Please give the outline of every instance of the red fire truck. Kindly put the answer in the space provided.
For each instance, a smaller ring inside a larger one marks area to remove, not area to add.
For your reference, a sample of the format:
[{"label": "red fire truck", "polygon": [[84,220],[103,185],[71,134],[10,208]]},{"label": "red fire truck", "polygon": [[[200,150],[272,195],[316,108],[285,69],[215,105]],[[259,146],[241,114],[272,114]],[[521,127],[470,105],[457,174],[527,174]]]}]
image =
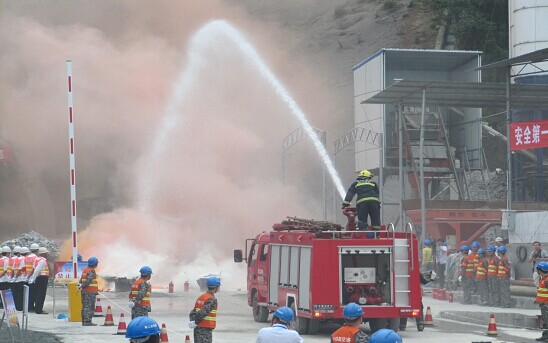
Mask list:
[{"label": "red fire truck", "polygon": [[247,261],[247,279],[248,303],[252,308],[254,321],[266,323],[270,312],[282,306],[290,306],[296,314],[296,330],[302,334],[317,334],[322,323],[331,321],[342,322],[344,306],[350,302],[360,303],[364,312],[364,321],[368,321],[373,332],[385,326],[398,331],[400,318],[419,317],[421,308],[421,296],[417,241],[411,225],[407,225],[405,232],[395,232],[393,224],[380,231],[355,231],[355,208],[347,208],[344,212],[349,219],[346,229],[339,225],[326,222],[291,218],[273,226],[273,230],[260,233],[253,239],[246,240],[246,257],[241,250],[234,250],[234,262]]}]

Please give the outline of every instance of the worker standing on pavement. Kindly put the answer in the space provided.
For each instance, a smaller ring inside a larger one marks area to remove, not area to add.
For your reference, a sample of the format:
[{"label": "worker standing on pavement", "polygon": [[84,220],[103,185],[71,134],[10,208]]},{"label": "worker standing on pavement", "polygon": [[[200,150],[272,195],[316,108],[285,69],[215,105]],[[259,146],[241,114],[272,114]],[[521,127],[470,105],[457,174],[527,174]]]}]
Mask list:
[{"label": "worker standing on pavement", "polygon": [[533,244],[533,249],[530,254],[528,260],[527,258],[527,262],[532,263],[533,279],[536,287],[538,287],[539,283],[539,276],[537,272],[535,267],[536,263],[538,263],[542,261],[548,261],[548,251],[541,249],[541,245],[540,242],[536,241]]},{"label": "worker standing on pavement", "polygon": [[212,332],[216,326],[216,316],[218,304],[214,294],[218,292],[221,283],[219,277],[212,276],[207,279],[207,286],[208,288],[207,292],[199,296],[192,310],[189,315],[190,320],[189,327],[194,330],[194,343],[212,343]]},{"label": "worker standing on pavement", "polygon": [[344,326],[340,328],[331,335],[331,343],[345,342],[354,343],[367,343],[368,337],[365,333],[361,331],[359,327],[363,321],[363,312],[362,308],[358,304],[351,302],[345,306],[343,311],[343,315],[345,322]]},{"label": "worker standing on pavement", "polygon": [[500,307],[505,308],[510,308],[512,305],[510,287],[510,279],[511,273],[510,262],[506,255],[507,249],[503,246],[497,247],[497,252],[499,256],[499,260],[497,274],[499,288],[500,300]]},{"label": "worker standing on pavement", "polygon": [[150,280],[152,275],[152,271],[151,267],[147,266],[143,266],[140,270],[141,277],[132,284],[131,291],[129,295],[129,306],[131,310],[132,315],[132,319],[141,316],[148,316],[148,312],[151,312],[151,303],[150,299],[151,291],[151,284],[147,281]]},{"label": "worker standing on pavement", "polygon": [[474,271],[475,265],[473,256],[469,254],[469,248],[467,245],[463,245],[460,250],[463,257],[461,261],[460,269],[461,275],[459,278],[463,287],[463,299],[462,304],[472,304],[472,297],[473,283],[475,280],[475,275]]},{"label": "worker standing on pavement", "polygon": [[[495,238],[495,242],[494,244],[498,250],[499,247],[504,247],[504,240],[501,236]],[[498,257],[501,257],[498,255],[498,251],[495,251],[495,255]]]},{"label": "worker standing on pavement", "polygon": [[37,257],[38,251],[40,247],[37,243],[32,243],[29,248],[30,252],[25,258],[25,273],[27,277],[26,283],[29,287],[28,306],[28,311],[31,312],[35,311],[34,307],[36,296],[36,288],[34,283],[29,282],[29,280],[34,271],[35,261]]},{"label": "worker standing on pavement", "polygon": [[[33,307],[36,314],[47,314],[47,312],[43,311],[43,307],[45,300],[49,278],[49,268],[47,260],[47,254],[50,252],[44,247],[40,247],[38,251],[38,255],[35,261],[34,266],[34,270],[33,274],[29,278],[29,284],[34,285],[35,293],[35,297]],[[29,301],[29,308],[30,306],[30,299]]]},{"label": "worker standing on pavement", "polygon": [[381,225],[380,210],[379,189],[377,184],[371,180],[373,174],[367,170],[363,170],[359,172],[357,180],[352,183],[348,190],[342,205],[343,209],[350,206],[353,196],[357,194],[356,206],[358,213],[358,230],[367,231],[367,218],[370,217],[372,229],[376,231],[379,230]]},{"label": "worker standing on pavement", "polygon": [[458,251],[453,253],[452,253],[447,257],[446,270],[446,275],[445,279],[446,289],[450,291],[456,291],[458,287],[458,280],[460,273],[460,263],[462,259],[463,255]]},{"label": "worker standing on pavement", "polygon": [[400,335],[394,331],[386,328],[384,328],[377,331],[371,336],[369,341],[367,342],[370,343],[402,343],[402,339]]},{"label": "worker standing on pavement", "polygon": [[96,298],[98,294],[98,285],[96,272],[95,270],[98,265],[99,260],[95,257],[90,257],[88,260],[88,267],[83,270],[78,287],[81,292],[82,308],[82,326],[96,326],[97,324],[93,323],[92,320],[94,314]]},{"label": "worker standing on pavement", "polygon": [[17,265],[17,271],[13,281],[14,285],[13,285],[17,291],[14,295],[14,300],[17,311],[23,311],[24,302],[23,301],[24,285],[26,285],[28,278],[26,274],[26,267],[25,260],[26,256],[30,253],[29,247],[20,247],[20,255],[16,263]]},{"label": "worker standing on pavement", "polygon": [[[3,246],[1,250],[0,265],[0,290],[4,290],[9,289],[9,280],[8,273],[10,262],[11,249],[7,246]],[[3,305],[0,300],[0,306],[4,307],[3,306]]]},{"label": "worker standing on pavement", "polygon": [[489,305],[496,307],[500,306],[500,298],[498,282],[497,274],[498,270],[498,265],[499,259],[495,253],[497,249],[495,245],[490,245],[487,249],[487,258],[488,262],[487,277],[489,293]]},{"label": "worker standing on pavement", "polygon": [[543,321],[543,328],[544,330],[541,337],[536,339],[538,341],[548,341],[548,262],[544,261],[540,261],[536,266],[537,272],[539,275],[539,285],[537,291],[537,297],[536,295],[535,303],[539,304],[540,309]]},{"label": "worker standing on pavement", "polygon": [[161,330],[157,322],[153,319],[146,316],[140,316],[130,321],[127,327],[125,337],[128,338],[130,343],[159,343]]},{"label": "worker standing on pavement", "polygon": [[425,239],[423,243],[424,246],[422,250],[422,265],[421,272],[426,272],[434,270],[435,266],[434,261],[432,246],[432,241],[429,239]]},{"label": "worker standing on pavement", "polygon": [[271,327],[263,328],[259,331],[256,343],[277,343],[281,342],[286,343],[302,343],[303,341],[298,332],[290,329],[291,323],[294,319],[294,315],[292,310],[288,306],[278,308],[272,315]]},{"label": "worker standing on pavement", "polygon": [[445,288],[445,276],[446,266],[448,255],[447,243],[442,240],[444,239],[438,239],[436,242],[436,273],[438,277],[436,282],[439,288]]},{"label": "worker standing on pavement", "polygon": [[[473,262],[474,266],[474,274],[476,270],[479,260],[478,255],[478,251],[481,246],[479,242],[475,241],[471,243],[470,248],[469,255],[473,256],[472,257]],[[477,280],[475,277],[472,283],[472,294],[478,294],[478,289]]]},{"label": "worker standing on pavement", "polygon": [[480,306],[489,306],[489,291],[487,277],[487,272],[489,263],[486,257],[486,251],[482,248],[478,248],[478,262],[476,266],[476,273],[475,271],[476,278],[476,283],[480,297]]},{"label": "worker standing on pavement", "polygon": [[16,276],[18,273],[20,253],[21,246],[14,246],[13,253],[10,259],[10,263],[8,267],[8,271],[7,273],[8,277],[8,281],[11,285],[9,287],[12,291],[14,302],[17,309],[17,300],[19,296],[18,293],[23,292],[17,287],[19,286],[16,282],[15,284]]}]

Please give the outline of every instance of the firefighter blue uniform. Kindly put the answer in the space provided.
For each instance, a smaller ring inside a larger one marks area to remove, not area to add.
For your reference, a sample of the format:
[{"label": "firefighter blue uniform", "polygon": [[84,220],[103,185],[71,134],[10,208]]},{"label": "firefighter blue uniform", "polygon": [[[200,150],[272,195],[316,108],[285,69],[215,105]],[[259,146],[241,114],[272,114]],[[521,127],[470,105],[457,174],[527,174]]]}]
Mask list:
[{"label": "firefighter blue uniform", "polygon": [[381,221],[380,216],[380,210],[379,189],[377,184],[371,180],[372,174],[367,170],[362,170],[359,175],[356,181],[354,181],[348,190],[342,205],[343,209],[349,206],[354,196],[357,195],[356,205],[358,213],[358,230],[367,230],[367,219],[370,218],[371,224],[373,230],[380,230]]}]

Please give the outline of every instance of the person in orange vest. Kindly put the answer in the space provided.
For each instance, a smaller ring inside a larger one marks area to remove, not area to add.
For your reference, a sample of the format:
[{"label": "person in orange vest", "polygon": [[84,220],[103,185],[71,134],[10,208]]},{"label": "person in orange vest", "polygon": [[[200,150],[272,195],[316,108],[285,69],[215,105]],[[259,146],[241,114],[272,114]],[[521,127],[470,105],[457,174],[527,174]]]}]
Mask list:
[{"label": "person in orange vest", "polygon": [[[474,273],[476,271],[479,260],[478,255],[478,251],[481,246],[479,242],[475,241],[471,243],[469,255],[473,256],[474,269]],[[472,294],[480,294],[477,292],[479,292],[476,278],[475,277],[472,283]]]},{"label": "person in orange vest", "polygon": [[482,248],[478,248],[478,262],[476,266],[476,282],[478,290],[480,297],[480,306],[489,306],[489,293],[487,277],[487,271],[489,263],[486,257],[486,251]]},{"label": "person in orange vest", "polygon": [[487,249],[487,258],[488,262],[487,277],[489,293],[489,306],[497,307],[500,303],[500,298],[499,291],[497,274],[498,268],[498,262],[499,260],[495,253],[497,249],[495,245],[490,245]]},{"label": "person in orange vest", "polygon": [[[43,311],[43,307],[46,295],[49,278],[49,268],[47,260],[48,249],[44,247],[40,247],[38,251],[38,255],[34,263],[34,270],[33,274],[29,278],[29,284],[33,284],[35,289],[35,297],[33,307],[36,314],[47,314],[47,312]],[[29,305],[30,308],[30,302]]]},{"label": "person in orange vest", "polygon": [[462,284],[463,288],[463,299],[462,304],[472,304],[472,297],[473,283],[475,280],[475,270],[474,272],[475,264],[475,255],[469,255],[469,248],[467,245],[463,245],[460,250],[463,255],[461,263],[461,275],[459,278]]},{"label": "person in orange vest", "polygon": [[98,288],[97,275],[95,270],[98,265],[99,260],[95,257],[90,257],[88,261],[88,267],[84,269],[77,288],[81,291],[82,309],[82,326],[96,326],[97,324],[93,323],[92,320],[94,314],[96,298],[98,294]]},{"label": "person in orange vest", "polygon": [[548,262],[544,261],[540,261],[536,266],[536,270],[539,275],[539,283],[536,296],[535,303],[539,305],[541,313],[543,320],[543,328],[544,330],[541,337],[536,339],[538,341],[544,341],[548,342]]},{"label": "person in orange vest", "polygon": [[497,274],[499,288],[500,300],[500,307],[505,308],[510,308],[512,304],[511,294],[510,290],[510,286],[511,268],[510,267],[511,263],[506,255],[507,249],[503,246],[497,247],[497,252],[499,256],[499,260]]},{"label": "person in orange vest", "polygon": [[151,267],[147,266],[143,266],[140,270],[141,277],[132,284],[131,291],[129,295],[129,306],[131,310],[132,315],[132,319],[141,316],[148,316],[148,313],[151,312],[151,304],[150,300],[151,290],[151,284],[147,281],[150,280],[152,275],[152,271]]},{"label": "person in orange vest", "polygon": [[218,291],[221,284],[220,277],[212,276],[208,278],[207,283],[208,291],[198,297],[194,307],[189,315],[190,323],[187,325],[194,330],[194,343],[212,343],[212,332],[216,326],[216,316],[218,304],[215,295]]},{"label": "person in orange vest", "polygon": [[[2,247],[1,252],[2,256],[0,258],[0,290],[4,290],[9,289],[9,282],[8,273],[10,262],[11,249],[7,246],[3,246],[5,247]],[[0,307],[3,307],[3,305],[0,300]]]},{"label": "person in orange vest", "polygon": [[367,343],[368,337],[365,333],[361,331],[359,327],[362,323],[363,319],[363,312],[362,308],[358,304],[351,302],[344,307],[343,314],[345,324],[331,335],[331,343],[347,342],[350,343]]},{"label": "person in orange vest", "polygon": [[25,274],[27,278],[26,283],[29,288],[28,301],[28,312],[35,311],[34,307],[36,296],[36,288],[34,283],[30,283],[29,280],[34,271],[35,260],[37,259],[38,251],[40,247],[37,243],[32,243],[29,248],[30,252],[25,258]]},{"label": "person in orange vest", "polygon": [[13,279],[14,295],[14,300],[17,311],[23,311],[23,307],[24,305],[23,300],[24,286],[28,282],[28,277],[26,273],[26,256],[31,253],[28,247],[20,247],[20,254],[16,262],[16,271],[15,275]]}]

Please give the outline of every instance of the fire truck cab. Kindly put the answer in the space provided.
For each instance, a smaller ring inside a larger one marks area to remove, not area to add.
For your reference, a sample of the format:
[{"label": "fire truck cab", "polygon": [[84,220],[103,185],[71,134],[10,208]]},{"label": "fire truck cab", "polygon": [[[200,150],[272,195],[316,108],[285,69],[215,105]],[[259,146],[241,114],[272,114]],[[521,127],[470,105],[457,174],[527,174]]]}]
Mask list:
[{"label": "fire truck cab", "polygon": [[270,311],[286,305],[294,310],[296,319],[295,329],[301,334],[317,334],[322,323],[332,321],[343,323],[343,309],[350,301],[361,305],[364,312],[364,322],[368,321],[373,332],[386,326],[397,331],[401,317],[418,317],[421,313],[421,295],[417,240],[411,225],[407,225],[405,232],[395,232],[393,224],[380,231],[353,231],[350,222],[346,231],[342,226],[326,222],[291,218],[273,226],[273,231],[262,232],[253,239],[246,240],[246,257],[241,250],[234,250],[234,262],[247,261],[247,281],[248,303],[252,308],[254,321],[267,322]]}]

